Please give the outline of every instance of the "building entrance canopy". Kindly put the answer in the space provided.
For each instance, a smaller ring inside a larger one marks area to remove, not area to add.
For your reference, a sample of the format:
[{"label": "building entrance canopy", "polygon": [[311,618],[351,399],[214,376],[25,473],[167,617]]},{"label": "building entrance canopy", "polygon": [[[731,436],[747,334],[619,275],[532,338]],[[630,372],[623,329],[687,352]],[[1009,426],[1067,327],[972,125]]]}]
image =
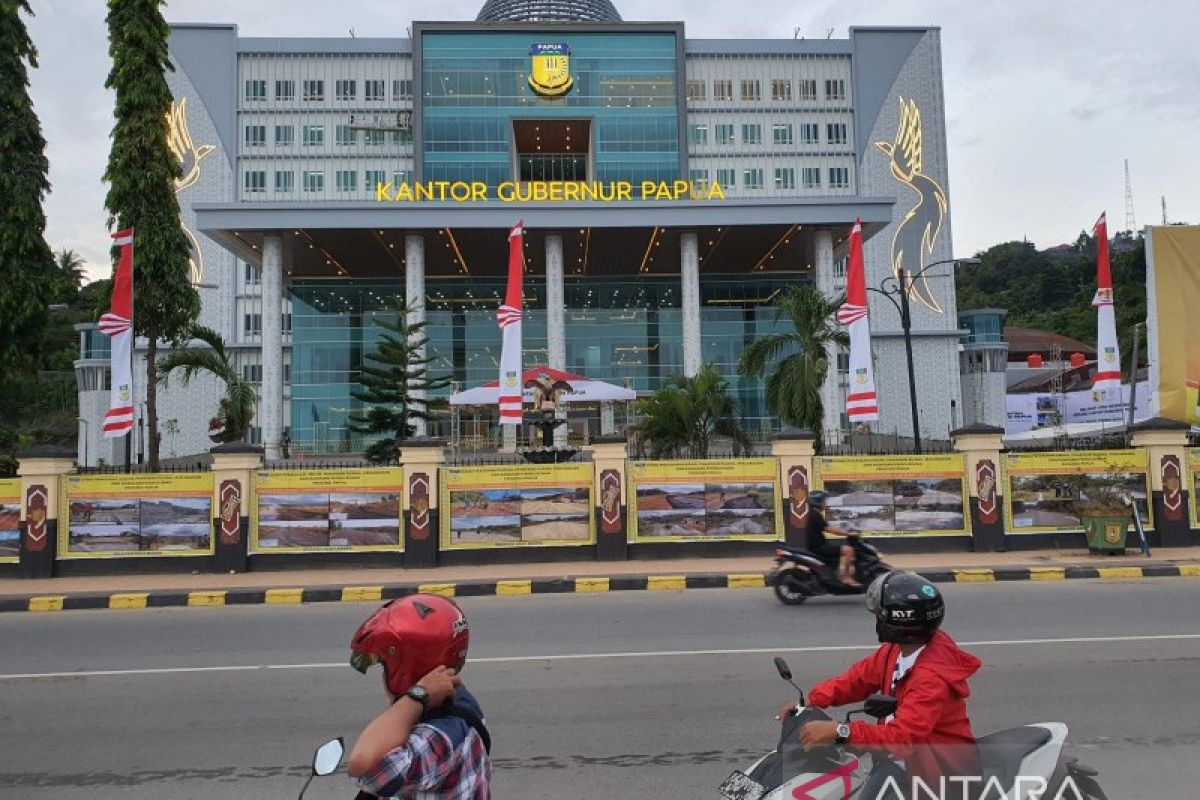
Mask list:
[{"label": "building entrance canopy", "polygon": [[[542,366],[525,370],[522,375],[523,393],[523,403],[534,403],[538,380],[548,379],[553,384],[564,384],[559,400],[563,403],[591,403],[613,401],[628,401],[636,398],[636,393],[633,389]],[[450,395],[449,402],[451,406],[496,405],[499,401],[499,380]]]}]

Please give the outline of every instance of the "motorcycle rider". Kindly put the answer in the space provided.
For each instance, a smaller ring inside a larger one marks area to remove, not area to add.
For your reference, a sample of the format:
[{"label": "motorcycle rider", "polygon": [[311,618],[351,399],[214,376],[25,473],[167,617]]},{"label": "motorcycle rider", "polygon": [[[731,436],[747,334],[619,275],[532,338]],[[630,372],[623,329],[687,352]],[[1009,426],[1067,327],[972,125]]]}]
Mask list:
[{"label": "motorcycle rider", "polygon": [[827,539],[826,533],[849,538],[854,535],[828,526],[823,512],[826,506],[827,494],[821,491],[814,491],[808,496],[809,512],[807,517],[806,540],[806,549],[830,565],[837,563],[839,580],[846,586],[860,589],[861,585],[854,577],[855,553],[854,548],[848,544],[834,544]]},{"label": "motorcycle rider", "polygon": [[[961,790],[964,785],[949,778],[980,776],[979,756],[965,704],[970,692],[967,680],[981,667],[981,660],[962,650],[941,627],[946,607],[937,586],[915,573],[895,571],[881,576],[871,583],[866,595],[866,607],[876,617],[876,631],[882,646],[844,673],[811,688],[808,704],[822,708],[860,702],[876,691],[898,698],[895,714],[879,723],[818,721],[808,722],[799,734],[806,749],[837,743],[874,751],[874,768],[860,796],[873,800],[888,786],[887,798],[893,798],[895,785],[912,794],[918,778],[936,791],[945,776],[948,788]],[[794,702],[780,709],[778,719],[792,713]]]},{"label": "motorcycle rider", "polygon": [[347,770],[362,791],[360,797],[374,796],[410,800],[487,800],[490,796],[491,764],[488,753],[490,741],[479,704],[462,683],[459,673],[465,664],[469,642],[469,627],[460,607],[450,599],[434,595],[416,594],[388,602],[373,613],[358,629],[351,640],[351,666],[363,673],[373,664],[381,663],[389,706],[364,729],[350,753]]}]

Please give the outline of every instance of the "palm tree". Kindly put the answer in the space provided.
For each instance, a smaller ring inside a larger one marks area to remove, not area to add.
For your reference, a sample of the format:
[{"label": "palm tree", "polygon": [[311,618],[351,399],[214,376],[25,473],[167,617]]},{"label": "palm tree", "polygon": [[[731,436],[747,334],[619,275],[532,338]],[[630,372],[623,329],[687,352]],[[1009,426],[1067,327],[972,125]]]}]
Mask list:
[{"label": "palm tree", "polygon": [[753,342],[744,349],[740,359],[739,371],[746,376],[762,376],[771,367],[766,384],[766,398],[768,409],[785,424],[820,433],[823,419],[822,387],[828,372],[828,352],[831,346],[848,347],[849,339],[847,332],[836,327],[835,316],[842,299],[830,299],[812,286],[792,286],[775,301],[775,320],[788,319],[792,330],[771,334]]},{"label": "palm tree", "polygon": [[64,247],[55,254],[55,275],[54,282],[56,300],[62,302],[69,302],[75,299],[85,279],[84,260],[76,251]]},{"label": "palm tree", "polygon": [[737,408],[729,390],[729,383],[711,363],[705,363],[695,377],[677,377],[670,380],[648,397],[637,402],[636,411],[640,419],[635,427],[641,448],[648,447],[651,458],[707,458],[712,439],[722,437],[731,439],[735,456],[748,446],[748,439],[737,420]]},{"label": "palm tree", "polygon": [[198,373],[208,373],[225,383],[225,396],[220,400],[218,414],[210,423],[210,437],[219,442],[243,441],[249,431],[254,412],[257,396],[252,383],[240,376],[231,362],[222,337],[215,331],[199,324],[193,324],[184,332],[183,341],[201,341],[206,347],[183,346],[171,350],[158,363],[160,384],[166,385],[171,373],[178,371],[182,373],[182,381],[185,386]]}]

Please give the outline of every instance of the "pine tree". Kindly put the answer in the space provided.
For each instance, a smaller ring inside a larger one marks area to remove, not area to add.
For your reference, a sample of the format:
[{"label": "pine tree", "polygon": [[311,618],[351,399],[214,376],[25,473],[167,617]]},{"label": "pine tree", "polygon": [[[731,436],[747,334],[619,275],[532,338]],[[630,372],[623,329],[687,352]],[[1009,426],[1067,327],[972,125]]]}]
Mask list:
[{"label": "pine tree", "polygon": [[[368,357],[362,368],[359,382],[363,389],[352,393],[353,397],[372,406],[364,416],[351,416],[349,426],[352,432],[383,436],[367,448],[364,457],[373,462],[383,462],[396,457],[399,442],[415,433],[414,421],[430,419],[428,393],[448,386],[450,381],[447,376],[431,377],[427,369],[433,358],[421,355],[428,342],[424,322],[409,322],[409,309],[398,309],[395,321],[376,320],[376,324],[385,331],[375,352]],[[415,396],[424,390],[425,396]]]},{"label": "pine tree", "polygon": [[55,267],[52,253],[43,236],[46,221],[41,202],[49,188],[45,142],[28,91],[28,68],[37,68],[37,54],[20,13],[32,14],[27,0],[0,0],[0,377],[15,378],[36,369],[36,356],[45,323]]},{"label": "pine tree", "polygon": [[179,162],[168,146],[168,117],[173,99],[164,72],[172,68],[168,56],[169,28],[160,10],[165,0],[108,0],[108,24],[113,65],[105,85],[116,93],[115,123],[105,179],[109,184],[106,204],[113,229],[134,228],[134,332],[148,341],[145,386],[150,469],[158,468],[160,438],[157,408],[157,354],[159,341],[178,342],[199,313],[199,297],[189,281],[189,243],[182,229],[173,181],[181,175]]}]

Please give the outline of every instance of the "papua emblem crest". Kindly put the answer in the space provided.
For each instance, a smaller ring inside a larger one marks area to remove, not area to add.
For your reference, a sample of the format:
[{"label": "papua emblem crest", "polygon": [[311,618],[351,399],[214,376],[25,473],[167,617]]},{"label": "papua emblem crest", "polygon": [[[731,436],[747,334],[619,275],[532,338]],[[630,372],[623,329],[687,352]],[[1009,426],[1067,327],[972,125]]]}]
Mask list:
[{"label": "papua emblem crest", "polygon": [[528,80],[530,86],[539,95],[550,97],[558,97],[567,93],[573,87],[573,80],[570,74],[570,46],[564,43],[533,43],[530,50],[531,62],[531,71]]}]

